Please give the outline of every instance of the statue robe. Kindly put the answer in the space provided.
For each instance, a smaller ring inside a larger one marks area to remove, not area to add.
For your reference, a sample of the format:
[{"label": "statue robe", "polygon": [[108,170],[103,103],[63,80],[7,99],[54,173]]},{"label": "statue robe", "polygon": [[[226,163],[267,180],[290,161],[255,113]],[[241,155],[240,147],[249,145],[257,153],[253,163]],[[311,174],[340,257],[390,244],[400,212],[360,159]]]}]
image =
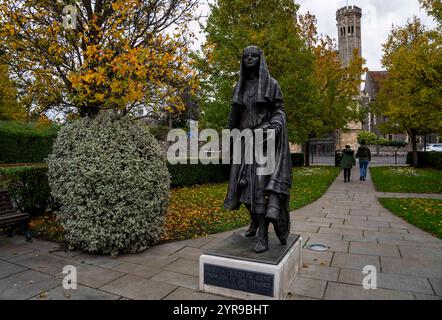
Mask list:
[{"label": "statue robe", "polygon": [[[237,210],[242,203],[250,204],[253,210],[259,214],[265,213],[265,199],[272,192],[279,196],[281,212],[279,222],[280,226],[288,236],[290,230],[289,211],[289,202],[291,183],[291,161],[288,137],[287,121],[284,109],[282,92],[279,85],[275,79],[271,78],[264,57],[261,52],[257,93],[252,103],[245,92],[247,87],[245,73],[245,68],[241,65],[240,79],[234,90],[233,99],[228,124],[229,129],[237,129],[241,130],[248,129],[252,130],[269,127],[276,130],[275,156],[275,169],[272,174],[264,176],[256,175],[257,164],[245,165],[243,160],[241,164],[232,164],[228,190],[224,205],[227,210]],[[244,174],[248,183],[245,189],[239,187],[239,182]],[[241,156],[244,157],[244,151]]]}]

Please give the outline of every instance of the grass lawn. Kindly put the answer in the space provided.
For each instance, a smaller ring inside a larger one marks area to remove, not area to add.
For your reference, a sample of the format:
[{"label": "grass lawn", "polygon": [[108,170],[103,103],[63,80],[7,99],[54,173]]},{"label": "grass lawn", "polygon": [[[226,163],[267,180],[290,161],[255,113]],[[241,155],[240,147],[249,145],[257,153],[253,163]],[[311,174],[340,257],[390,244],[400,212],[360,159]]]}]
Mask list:
[{"label": "grass lawn", "polygon": [[393,213],[419,228],[428,232],[442,239],[442,200],[428,199],[396,199],[384,198],[379,200],[382,205]]},{"label": "grass lawn", "polygon": [[377,191],[384,192],[409,193],[442,193],[442,170],[426,169],[416,169],[409,167],[377,167],[375,168],[370,168],[371,175]]},{"label": "grass lawn", "polygon": [[[172,189],[169,205],[166,217],[165,232],[161,242],[175,241],[189,239],[227,231],[248,225],[250,220],[248,212],[244,207],[236,211],[229,211],[222,209],[227,190],[228,183],[205,185]],[[330,167],[313,167],[311,168],[294,168],[293,173],[293,187],[291,193],[290,209],[295,210],[315,201],[321,197],[340,173],[340,168]],[[37,218],[33,218],[30,225],[32,232],[48,240],[61,240],[62,228],[55,220],[54,215],[45,215]]]}]

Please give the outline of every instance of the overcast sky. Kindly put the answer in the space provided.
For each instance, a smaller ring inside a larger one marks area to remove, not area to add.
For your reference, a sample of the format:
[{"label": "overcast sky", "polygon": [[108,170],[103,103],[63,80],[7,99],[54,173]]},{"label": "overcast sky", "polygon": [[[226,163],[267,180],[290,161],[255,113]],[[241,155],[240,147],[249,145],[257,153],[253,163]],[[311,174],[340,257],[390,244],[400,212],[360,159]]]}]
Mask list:
[{"label": "overcast sky", "polygon": [[[386,40],[391,28],[392,24],[399,25],[404,25],[408,19],[415,15],[419,17],[423,20],[424,24],[431,27],[435,26],[434,20],[427,15],[425,11],[420,9],[418,0],[348,0],[348,5],[356,5],[363,9],[362,28],[362,53],[367,62],[366,66],[372,71],[382,70],[381,62],[382,52],[382,45]],[[301,5],[300,12],[303,13],[309,11],[315,15],[318,21],[318,33],[327,34],[333,38],[337,38],[336,18],[336,11],[347,4],[347,0],[295,0]],[[205,0],[201,2],[200,10],[205,14],[209,13],[207,2],[213,3],[215,0]],[[199,35],[200,42],[204,42],[204,35]],[[192,29],[198,29],[195,25]]]}]

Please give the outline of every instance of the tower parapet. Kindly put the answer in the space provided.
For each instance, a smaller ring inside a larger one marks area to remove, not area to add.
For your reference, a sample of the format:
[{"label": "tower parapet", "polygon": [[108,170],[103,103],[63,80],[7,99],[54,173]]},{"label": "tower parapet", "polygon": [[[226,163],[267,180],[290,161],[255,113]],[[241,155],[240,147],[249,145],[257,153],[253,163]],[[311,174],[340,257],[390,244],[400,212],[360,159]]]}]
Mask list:
[{"label": "tower parapet", "polygon": [[362,54],[361,31],[361,27],[362,9],[356,6],[345,6],[345,7],[338,9],[336,13],[337,26],[338,30],[339,56],[341,62],[344,67],[348,66],[353,56],[355,49],[358,51],[358,55],[361,56]]}]

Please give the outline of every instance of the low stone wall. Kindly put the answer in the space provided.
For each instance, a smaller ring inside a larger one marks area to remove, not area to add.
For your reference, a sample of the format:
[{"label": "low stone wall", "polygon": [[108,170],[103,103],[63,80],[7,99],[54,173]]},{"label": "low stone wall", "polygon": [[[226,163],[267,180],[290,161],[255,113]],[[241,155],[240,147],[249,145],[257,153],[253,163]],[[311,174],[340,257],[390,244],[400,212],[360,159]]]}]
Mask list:
[{"label": "low stone wall", "polygon": [[412,148],[408,146],[404,147],[381,146],[379,146],[381,145],[369,145],[369,146],[372,156],[384,156],[389,157],[397,155],[397,156],[401,156],[406,157],[408,153],[408,152],[412,151]]}]

